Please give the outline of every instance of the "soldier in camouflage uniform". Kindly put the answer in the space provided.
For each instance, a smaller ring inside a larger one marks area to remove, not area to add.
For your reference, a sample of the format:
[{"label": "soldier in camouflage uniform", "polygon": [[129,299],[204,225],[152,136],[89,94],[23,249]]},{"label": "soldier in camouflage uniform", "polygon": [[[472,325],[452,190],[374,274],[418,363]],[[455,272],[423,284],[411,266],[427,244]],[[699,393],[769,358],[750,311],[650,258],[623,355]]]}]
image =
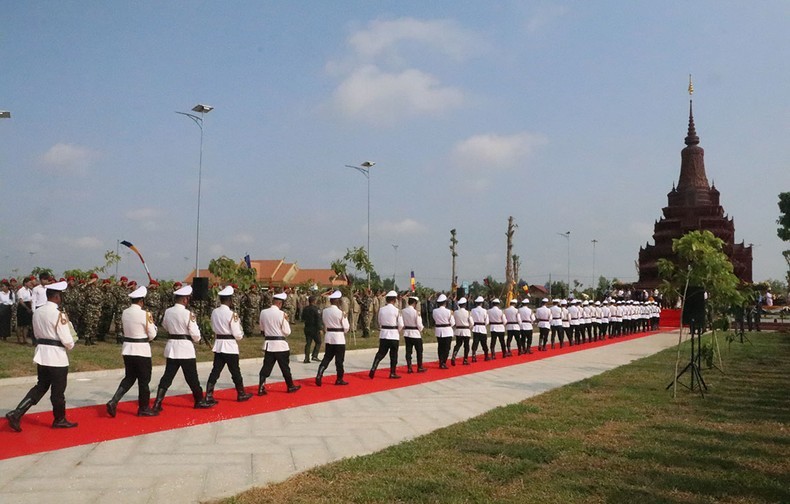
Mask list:
[{"label": "soldier in camouflage uniform", "polygon": [[159,283],[155,280],[151,280],[148,287],[148,291],[145,300],[145,304],[148,310],[151,314],[156,325],[158,326],[161,322],[164,311],[162,303],[162,295]]},{"label": "soldier in camouflage uniform", "polygon": [[84,285],[82,291],[82,298],[84,302],[82,313],[83,319],[83,334],[86,345],[93,345],[97,337],[103,297],[98,282],[98,274],[91,274],[90,280]]},{"label": "soldier in camouflage uniform", "polygon": [[132,286],[136,289],[136,282],[128,283],[127,277],[122,276],[117,284],[112,285],[110,290],[113,297],[113,319],[116,343],[123,343],[123,327],[121,318],[123,311],[131,304],[129,296],[129,287]]},{"label": "soldier in camouflage uniform", "polygon": [[350,324],[350,328],[351,332],[355,334],[358,327],[361,307],[356,294],[352,294],[350,298],[351,305],[349,318]]},{"label": "soldier in camouflage uniform", "polygon": [[272,287],[270,287],[261,293],[261,310],[268,308],[272,306],[273,292]]},{"label": "soldier in camouflage uniform", "polygon": [[81,292],[77,287],[76,279],[72,276],[67,279],[68,285],[67,290],[62,292],[62,306],[77,333],[81,335],[82,327],[82,322],[81,309],[82,303],[80,302]]},{"label": "soldier in camouflage uniform", "polygon": [[369,288],[366,291],[360,294],[359,298],[360,310],[360,314],[362,321],[362,326],[363,338],[366,338],[370,336],[370,331],[373,314],[373,301],[374,299]]},{"label": "soldier in camouflage uniform", "polygon": [[256,284],[252,283],[243,300],[242,307],[242,318],[244,331],[245,335],[249,337],[260,334],[259,319],[261,308],[261,295]]},{"label": "soldier in camouflage uniform", "polygon": [[100,320],[97,335],[97,339],[100,341],[105,341],[107,336],[110,332],[111,327],[114,317],[115,295],[113,291],[113,285],[110,279],[103,279],[100,285],[100,290],[102,298]]},{"label": "soldier in camouflage uniform", "polygon": [[283,306],[283,311],[287,314],[288,320],[295,321],[296,309],[296,297],[293,293],[292,288],[287,288],[282,291],[285,292],[287,296]]}]

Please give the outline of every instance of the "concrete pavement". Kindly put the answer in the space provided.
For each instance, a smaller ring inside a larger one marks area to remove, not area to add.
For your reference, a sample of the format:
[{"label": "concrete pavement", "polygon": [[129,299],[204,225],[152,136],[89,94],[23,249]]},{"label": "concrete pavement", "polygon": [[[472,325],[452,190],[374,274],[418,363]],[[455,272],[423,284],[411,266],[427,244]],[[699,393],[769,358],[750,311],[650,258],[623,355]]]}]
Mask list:
[{"label": "concrete pavement", "polygon": [[[483,372],[349,398],[207,424],[75,447],[0,461],[0,501],[19,503],[152,503],[156,502],[187,503],[229,496],[249,488],[281,481],[298,472],[347,457],[364,455],[478,415],[499,406],[519,402],[534,395],[607,371],[677,344],[677,331],[659,334]],[[67,395],[68,407],[105,403],[116,389],[123,370],[70,374]],[[0,379],[0,413],[14,408],[36,378]],[[347,373],[369,369],[375,348],[346,353]],[[314,377],[318,363],[303,364],[299,355],[292,357],[291,367],[296,379]],[[242,370],[246,385],[256,384],[261,359],[242,360]],[[180,374],[167,395],[189,392]],[[212,363],[202,363],[197,367],[204,382]],[[48,411],[51,407],[46,396],[32,411]],[[435,359],[437,345],[426,345],[426,360]],[[230,378],[225,371],[217,388],[231,388]],[[156,384],[164,367],[154,368],[152,383]],[[276,370],[269,382],[280,380]],[[134,388],[124,400],[134,399]]]}]

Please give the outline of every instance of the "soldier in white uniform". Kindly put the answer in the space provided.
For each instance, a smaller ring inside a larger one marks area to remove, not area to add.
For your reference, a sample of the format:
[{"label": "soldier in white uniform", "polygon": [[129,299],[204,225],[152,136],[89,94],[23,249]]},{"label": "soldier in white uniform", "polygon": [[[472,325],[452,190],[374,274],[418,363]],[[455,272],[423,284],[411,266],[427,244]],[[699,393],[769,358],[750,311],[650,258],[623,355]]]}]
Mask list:
[{"label": "soldier in white uniform", "polygon": [[552,306],[550,307],[551,319],[550,323],[551,343],[551,348],[555,349],[555,337],[559,336],[561,343],[563,330],[562,325],[562,311],[560,305],[561,299],[555,298],[552,302]]},{"label": "soldier in white uniform", "polygon": [[601,326],[601,305],[600,301],[596,301],[591,307],[592,315],[592,336],[594,341],[598,341],[600,336]]},{"label": "soldier in white uniform", "polygon": [[489,318],[487,310],[482,306],[484,301],[483,296],[479,296],[474,300],[475,306],[471,311],[470,316],[472,326],[471,328],[473,340],[472,349],[472,363],[476,362],[476,352],[479,344],[482,344],[485,357],[485,361],[490,361],[488,345],[486,340],[488,333]]},{"label": "soldier in white uniform", "polygon": [[560,303],[561,312],[562,328],[560,332],[560,348],[563,348],[563,334],[568,340],[569,347],[572,344],[572,332],[573,330],[570,325],[571,318],[570,313],[567,307],[568,303],[566,299],[562,299]]},{"label": "soldier in white uniform", "polygon": [[521,322],[519,344],[519,355],[532,353],[531,349],[533,338],[533,323],[535,320],[535,316],[529,306],[529,298],[524,298],[519,309],[519,315]]},{"label": "soldier in white uniform", "polygon": [[586,337],[586,342],[592,342],[592,308],[589,304],[589,301],[585,300],[582,304],[583,327],[582,336],[582,341],[584,342]]},{"label": "soldier in white uniform", "polygon": [[520,331],[521,321],[519,312],[517,306],[518,300],[515,298],[510,301],[509,306],[503,312],[506,320],[507,342],[506,348],[508,357],[512,355],[511,347],[512,341],[515,337],[518,349],[518,354],[521,355],[521,348],[519,344],[520,338]]},{"label": "soldier in white uniform", "polygon": [[344,359],[346,347],[345,333],[349,332],[350,324],[346,313],[339,308],[343,298],[342,293],[338,289],[328,296],[330,306],[322,310],[322,320],[325,331],[325,353],[323,358],[319,365],[318,371],[316,377],[316,385],[321,387],[323,374],[333,359],[335,359],[336,373],[336,378],[335,385],[349,385],[344,379]]},{"label": "soldier in white uniform", "polygon": [[453,312],[446,307],[448,297],[442,293],[436,300],[438,307],[433,310],[432,314],[438,346],[439,369],[448,369],[447,365],[447,361],[449,357],[453,334],[453,327],[455,323]]},{"label": "soldier in white uniform", "polygon": [[377,368],[382,359],[389,353],[390,359],[390,373],[389,378],[394,379],[399,379],[400,377],[396,372],[398,357],[398,353],[400,332],[404,327],[404,322],[400,312],[395,304],[397,301],[397,293],[393,290],[387,293],[385,297],[386,301],[385,305],[379,308],[377,316],[380,330],[379,337],[379,348],[375,356],[371,369],[368,376],[373,379]]},{"label": "soldier in white uniform", "polygon": [[107,411],[111,418],[116,416],[117,404],[137,381],[138,387],[138,416],[155,416],[159,413],[149,408],[150,394],[149,384],[151,379],[152,369],[152,363],[150,343],[157,335],[157,326],[154,322],[152,314],[143,308],[147,293],[147,289],[144,285],[129,294],[131,305],[122,312],[121,320],[123,329],[123,340],[122,353],[125,370],[125,375],[114,395],[106,405]]},{"label": "soldier in white uniform", "polygon": [[455,367],[457,354],[462,345],[464,349],[463,365],[469,365],[468,358],[470,347],[471,332],[470,327],[471,323],[470,312],[466,309],[467,299],[463,297],[457,301],[458,309],[454,311],[453,316],[455,322],[454,329],[454,333],[456,341],[452,354],[451,365]]},{"label": "soldier in white uniform", "polygon": [[568,310],[570,321],[570,327],[568,336],[570,345],[581,343],[581,324],[582,312],[579,306],[578,307],[579,301],[576,299],[572,299]]},{"label": "soldier in white uniform", "polygon": [[404,327],[403,333],[406,350],[407,373],[413,373],[412,358],[413,351],[416,351],[417,363],[417,371],[421,373],[427,371],[423,366],[423,342],[421,332],[424,328],[424,324],[420,315],[416,308],[419,303],[419,299],[413,295],[408,298],[408,306],[401,311]]},{"label": "soldier in white uniform", "polygon": [[212,331],[215,335],[215,341],[212,349],[214,353],[213,366],[207,382],[205,399],[207,403],[217,404],[213,396],[215,385],[223,369],[227,366],[232,378],[237,394],[237,401],[242,402],[250,399],[253,395],[245,391],[239,364],[239,350],[238,343],[244,336],[241,320],[238,314],[232,310],[234,289],[232,286],[227,286],[218,293],[220,305],[212,311],[211,318]]},{"label": "soldier in white uniform", "polygon": [[273,295],[272,306],[261,311],[259,320],[261,329],[265,339],[263,345],[264,355],[262,367],[259,374],[258,396],[266,395],[265,382],[270,375],[276,361],[282,373],[287,386],[287,393],[293,393],[300,389],[302,385],[295,385],[291,373],[289,363],[290,349],[286,337],[291,334],[291,330],[286,313],[282,311],[282,307],[288,295],[284,292]]},{"label": "soldier in white uniform", "polygon": [[192,293],[192,288],[189,284],[180,288],[174,292],[175,304],[166,310],[162,322],[162,326],[168,333],[168,339],[164,351],[166,359],[166,365],[164,373],[159,383],[153,409],[158,412],[162,412],[162,402],[177,372],[181,369],[184,377],[193,394],[194,404],[194,409],[204,409],[213,406],[204,400],[202,388],[199,379],[196,366],[196,356],[194,343],[200,342],[201,336],[195,315],[187,309]]},{"label": "soldier in white uniform", "polygon": [[65,390],[67,385],[67,379],[69,362],[67,351],[73,349],[75,342],[67,315],[58,309],[62,301],[61,294],[67,287],[66,281],[47,285],[45,292],[47,301],[33,313],[33,329],[37,344],[33,359],[37,366],[37,384],[32,387],[16,408],[6,414],[10,427],[17,432],[21,432],[20,420],[25,413],[42,398],[51,387],[50,397],[53,408],[53,428],[70,428],[78,426],[76,422],[69,422],[66,418]]},{"label": "soldier in white uniform", "polygon": [[546,347],[551,326],[552,316],[551,310],[546,306],[549,301],[546,297],[541,300],[541,306],[537,308],[535,314],[538,322],[539,336],[539,351],[546,351]]},{"label": "soldier in white uniform", "polygon": [[500,308],[500,301],[498,298],[494,298],[491,302],[492,306],[488,310],[488,316],[490,327],[490,346],[491,358],[492,360],[496,359],[496,342],[499,340],[503,358],[507,357],[507,349],[505,343],[505,319],[504,314]]}]

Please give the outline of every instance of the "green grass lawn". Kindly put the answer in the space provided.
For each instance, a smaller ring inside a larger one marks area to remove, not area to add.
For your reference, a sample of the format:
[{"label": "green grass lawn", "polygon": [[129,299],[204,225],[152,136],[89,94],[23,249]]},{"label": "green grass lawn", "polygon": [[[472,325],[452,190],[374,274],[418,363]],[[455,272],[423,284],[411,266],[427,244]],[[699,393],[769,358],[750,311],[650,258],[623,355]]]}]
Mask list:
[{"label": "green grass lawn", "polygon": [[[114,343],[114,337],[112,342],[98,342],[92,346],[85,346],[81,340],[69,354],[70,364],[70,372],[89,371],[108,369],[123,368],[121,353],[121,345]],[[30,346],[24,346],[16,343],[16,336],[12,335],[8,340],[0,343],[0,378],[35,375],[36,367],[32,360],[34,349]],[[240,358],[262,358],[262,348],[263,339],[259,334],[251,337],[245,337],[240,344]],[[303,355],[305,341],[303,323],[292,323],[292,333],[288,339],[292,355]],[[351,332],[347,336],[347,350],[378,347],[378,333],[374,330],[369,338],[362,338],[361,331],[357,331],[356,344]],[[152,342],[152,357],[154,365],[165,365],[163,354],[166,339],[157,339]],[[197,361],[213,361],[213,354],[210,347],[201,343],[197,348]],[[425,330],[424,337],[425,342],[436,342],[432,330]]]},{"label": "green grass lawn", "polygon": [[280,484],[252,490],[229,499],[224,503],[291,502],[387,502],[627,503],[790,503],[790,334],[751,333],[753,345],[736,343],[722,348],[726,375],[716,370],[702,371],[710,390],[704,398],[681,387],[675,400],[665,388],[673,376],[676,350],[671,349],[597,376],[540,395],[521,403],[497,409],[469,421],[457,424],[368,456],[347,459],[302,473]]}]

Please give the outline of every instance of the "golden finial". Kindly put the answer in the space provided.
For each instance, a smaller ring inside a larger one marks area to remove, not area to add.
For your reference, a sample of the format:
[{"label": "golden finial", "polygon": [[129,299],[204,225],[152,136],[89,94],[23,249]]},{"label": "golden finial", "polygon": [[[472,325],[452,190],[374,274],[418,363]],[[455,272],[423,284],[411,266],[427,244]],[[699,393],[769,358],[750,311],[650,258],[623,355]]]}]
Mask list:
[{"label": "golden finial", "polygon": [[689,79],[688,92],[690,96],[693,95],[694,89],[693,87],[692,76],[693,75],[689,74]]}]

